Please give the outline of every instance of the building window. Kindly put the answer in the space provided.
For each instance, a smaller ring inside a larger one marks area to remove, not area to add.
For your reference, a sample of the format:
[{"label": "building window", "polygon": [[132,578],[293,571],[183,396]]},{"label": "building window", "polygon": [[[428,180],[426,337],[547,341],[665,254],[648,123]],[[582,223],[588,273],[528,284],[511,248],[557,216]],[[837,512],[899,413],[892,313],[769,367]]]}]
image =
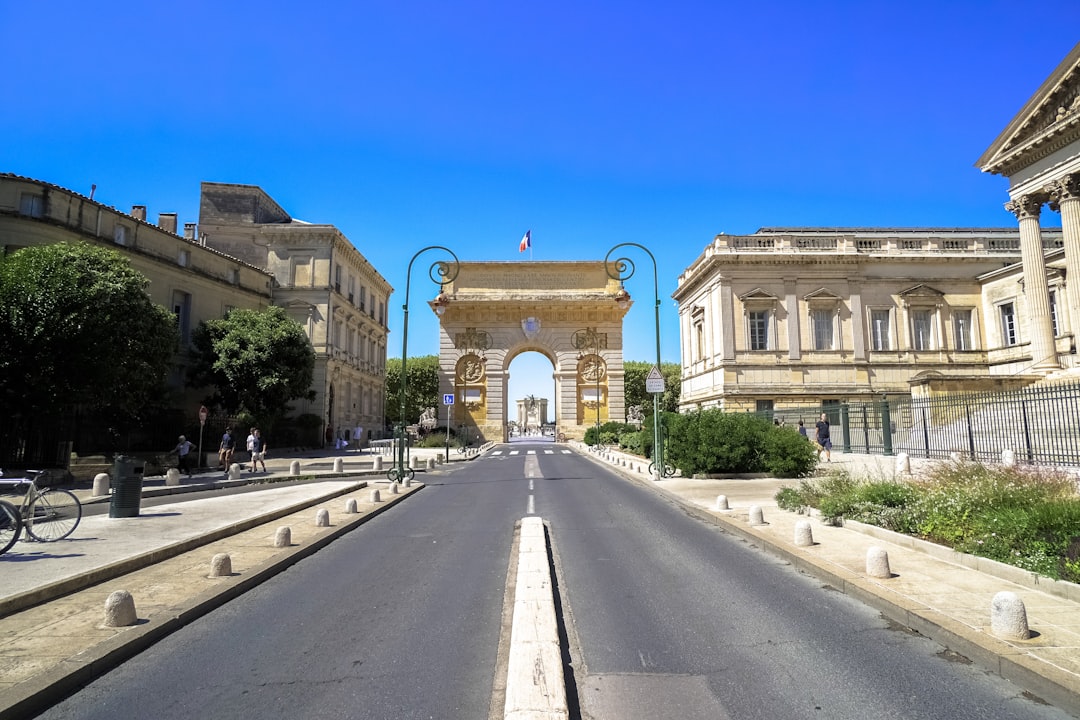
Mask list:
[{"label": "building window", "polygon": [[912,339],[912,349],[918,351],[927,351],[932,349],[932,311],[924,309],[916,309],[911,311]]},{"label": "building window", "polygon": [[360,288],[359,301],[359,308],[362,312],[366,310],[366,305],[367,293],[366,288],[362,284]]},{"label": "building window", "polygon": [[19,212],[22,215],[37,218],[41,218],[43,214],[44,199],[41,195],[25,194],[20,197]]},{"label": "building window", "polygon": [[335,265],[335,275],[334,288],[336,292],[341,293],[341,276],[342,274],[340,265]]},{"label": "building window", "polygon": [[355,304],[355,276],[350,275],[348,279],[348,301]]},{"label": "building window", "polygon": [[748,312],[748,323],[749,349],[752,351],[762,351],[770,349],[770,337],[769,328],[771,317],[771,311],[767,310],[755,310]]},{"label": "building window", "polygon": [[875,351],[887,351],[891,349],[891,340],[890,325],[891,311],[887,309],[872,309],[870,312],[870,328],[871,348]]},{"label": "building window", "polygon": [[814,349],[818,351],[834,350],[834,322],[833,322],[835,310],[826,308],[828,309],[811,309],[810,314],[813,336]]},{"label": "building window", "polygon": [[187,345],[190,341],[191,327],[191,295],[180,291],[173,291],[172,304],[174,315],[181,338],[181,343]]},{"label": "building window", "polygon": [[127,244],[126,234],[126,227],[118,224],[114,228],[114,240],[115,244],[123,246]]},{"label": "building window", "polygon": [[1053,334],[1055,337],[1060,336],[1056,297],[1057,295],[1056,289],[1049,292],[1049,305]]},{"label": "building window", "polygon": [[1006,303],[999,306],[1001,325],[1002,342],[1004,346],[1015,346],[1018,342],[1018,337],[1015,314],[1014,303]]},{"label": "building window", "polygon": [[956,350],[965,351],[972,350],[974,346],[972,328],[972,323],[973,311],[970,309],[954,309],[953,314],[954,343]]}]

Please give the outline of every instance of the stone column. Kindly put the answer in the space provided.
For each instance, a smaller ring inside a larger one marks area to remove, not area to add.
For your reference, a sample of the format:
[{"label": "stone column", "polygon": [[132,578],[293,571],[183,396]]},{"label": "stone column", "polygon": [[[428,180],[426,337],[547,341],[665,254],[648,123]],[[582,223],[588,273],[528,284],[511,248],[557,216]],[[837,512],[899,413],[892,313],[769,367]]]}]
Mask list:
[{"label": "stone column", "polygon": [[726,361],[735,361],[734,335],[734,317],[733,294],[729,280],[722,280],[720,286],[721,328],[721,360]]},{"label": "stone column", "polygon": [[788,356],[789,360],[796,361],[801,359],[800,326],[798,299],[796,292],[796,280],[792,278],[784,278],[785,302],[785,309],[787,316]]},{"label": "stone column", "polygon": [[1005,208],[1016,216],[1019,222],[1024,285],[1029,317],[1028,322],[1031,329],[1031,343],[1032,369],[1046,371],[1059,368],[1054,340],[1049,304],[1049,295],[1039,217],[1044,198],[1040,196],[1026,195],[1006,203]]},{"label": "stone column", "polygon": [[[1069,325],[1061,325],[1061,329],[1069,328],[1075,335],[1080,333],[1080,328],[1072,326],[1072,322],[1080,322],[1080,175],[1074,174],[1053,182],[1048,187],[1051,199],[1050,208],[1061,213],[1066,269],[1066,290],[1069,319]],[[1059,307],[1064,304],[1059,298]]]}]

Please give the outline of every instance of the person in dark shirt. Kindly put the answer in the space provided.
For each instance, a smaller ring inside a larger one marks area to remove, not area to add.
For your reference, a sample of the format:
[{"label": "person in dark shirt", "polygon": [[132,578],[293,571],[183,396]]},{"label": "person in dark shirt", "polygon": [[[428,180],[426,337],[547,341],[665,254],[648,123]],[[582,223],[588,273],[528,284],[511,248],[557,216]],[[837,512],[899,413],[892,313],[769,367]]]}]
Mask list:
[{"label": "person in dark shirt", "polygon": [[830,425],[828,421],[826,413],[822,413],[819,420],[816,424],[817,433],[816,437],[816,441],[824,454],[827,462],[831,462],[831,451],[832,445],[830,437]]}]

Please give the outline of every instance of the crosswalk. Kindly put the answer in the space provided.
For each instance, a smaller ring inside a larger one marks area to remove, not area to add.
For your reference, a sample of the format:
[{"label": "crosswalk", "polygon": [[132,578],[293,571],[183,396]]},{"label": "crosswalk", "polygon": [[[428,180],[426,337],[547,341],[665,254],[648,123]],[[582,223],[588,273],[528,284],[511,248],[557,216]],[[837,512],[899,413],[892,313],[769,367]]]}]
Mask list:
[{"label": "crosswalk", "polygon": [[[488,454],[494,456],[502,455],[513,456],[522,454],[527,455],[534,455],[538,454],[538,450],[528,450],[524,451],[518,450],[511,450],[507,451],[501,450],[494,450]],[[539,452],[546,455],[561,454],[572,454],[572,451],[564,449],[558,451],[549,449],[545,449]]]}]

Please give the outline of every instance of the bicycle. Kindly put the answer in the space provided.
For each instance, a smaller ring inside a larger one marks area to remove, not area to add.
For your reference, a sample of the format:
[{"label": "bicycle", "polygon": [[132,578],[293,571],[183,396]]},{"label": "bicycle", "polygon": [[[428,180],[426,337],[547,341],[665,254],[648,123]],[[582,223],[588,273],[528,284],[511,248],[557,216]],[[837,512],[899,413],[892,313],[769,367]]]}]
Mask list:
[{"label": "bicycle", "polygon": [[21,534],[22,525],[19,516],[19,510],[13,505],[6,501],[0,500],[0,554],[2,554],[12,547],[18,540]]},{"label": "bicycle", "polygon": [[24,528],[30,538],[42,542],[51,542],[63,539],[72,534],[81,521],[82,511],[81,503],[74,494],[66,490],[39,486],[38,481],[49,473],[43,470],[25,470],[32,477],[0,478],[0,485],[10,488],[10,494],[16,494],[27,487],[19,506],[2,500],[9,508],[14,509],[18,526],[3,516],[10,516],[10,510],[0,505],[0,548],[9,549]]}]

